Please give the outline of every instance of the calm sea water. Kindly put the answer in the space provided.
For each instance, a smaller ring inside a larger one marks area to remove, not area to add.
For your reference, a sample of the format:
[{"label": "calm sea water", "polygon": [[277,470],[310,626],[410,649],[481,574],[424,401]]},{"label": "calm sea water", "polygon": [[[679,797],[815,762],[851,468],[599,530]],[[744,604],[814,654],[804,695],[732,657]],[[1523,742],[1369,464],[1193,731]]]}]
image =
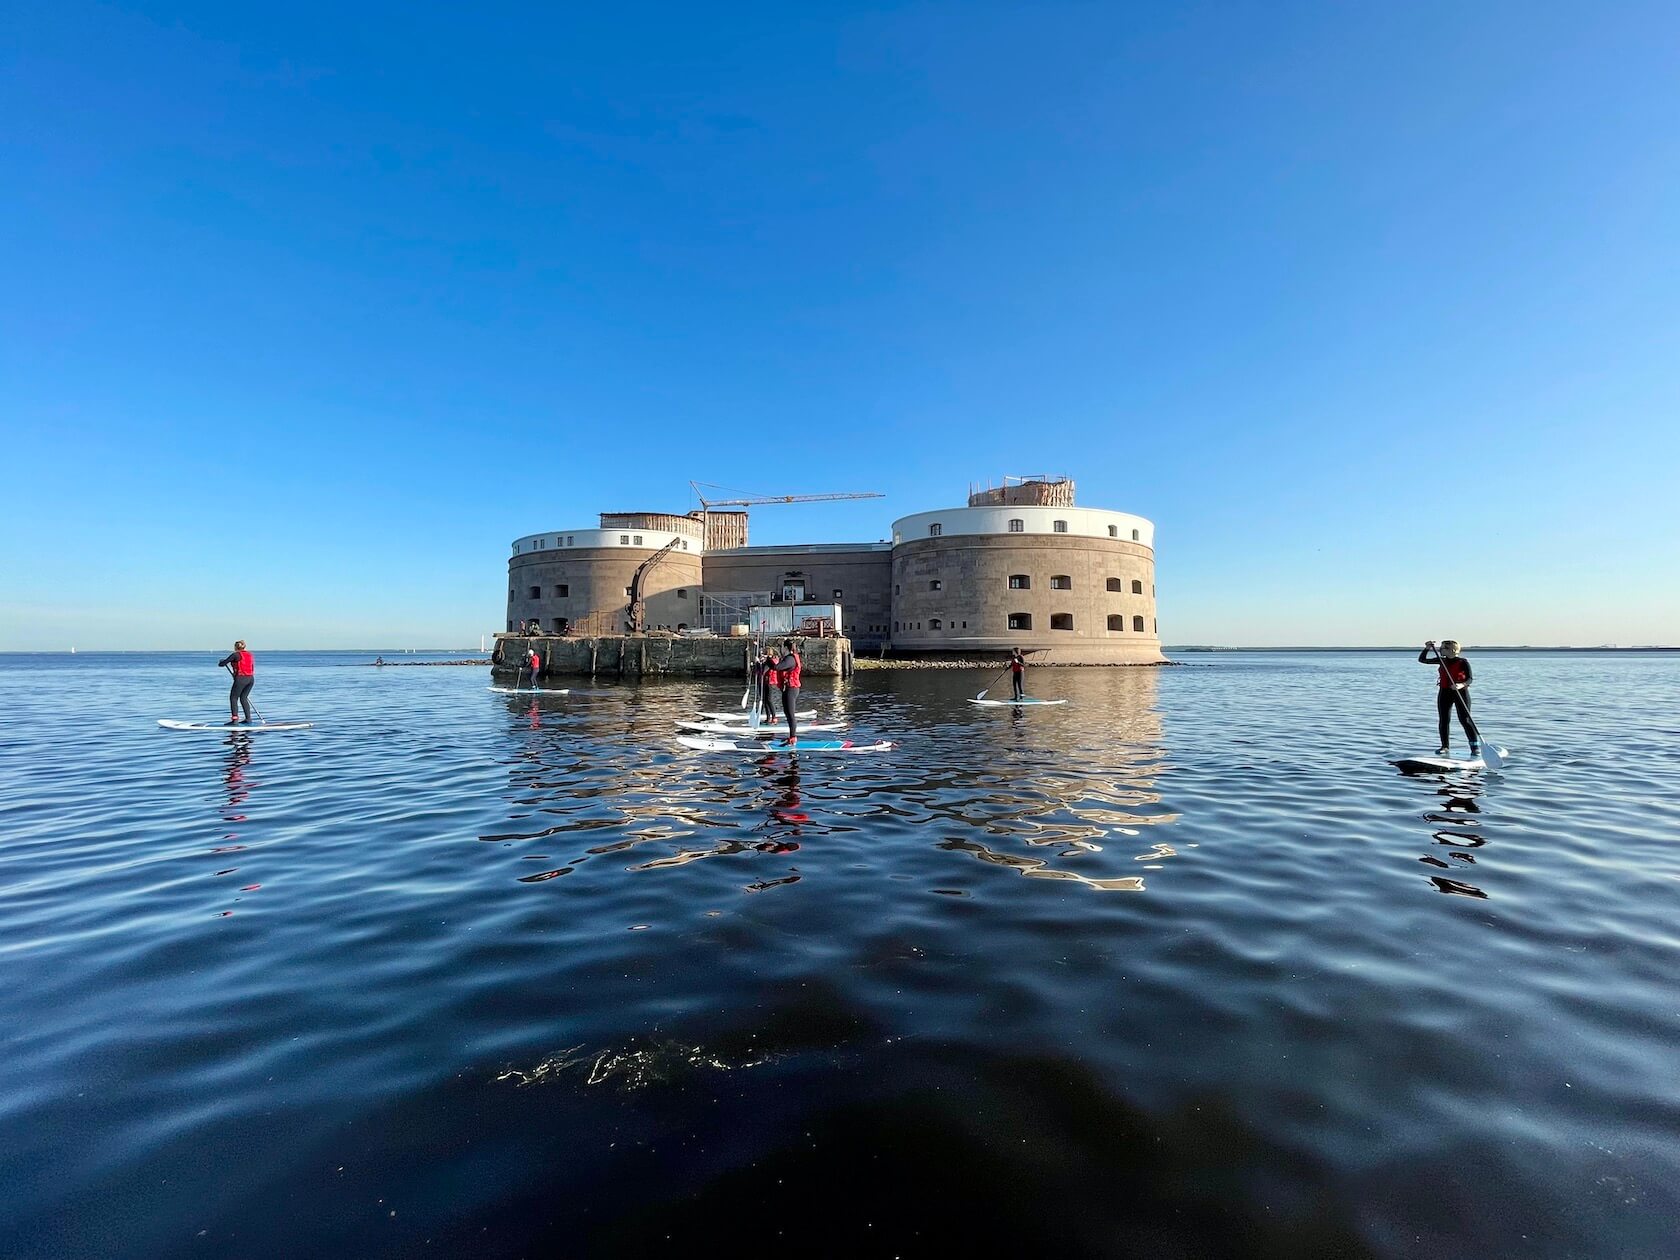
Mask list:
[{"label": "calm sea water", "polygon": [[1181,1256],[1672,1256],[1680,1252],[1680,656],[1492,653],[1477,658],[1476,713],[1515,757],[1503,774],[1406,778],[1384,759],[1433,748],[1432,673],[1401,654],[1198,655],[1180,670],[1035,670],[1033,691],[1074,703],[1021,715],[963,704],[988,676],[955,672],[872,674],[806,688],[807,702],[901,746],[881,758],[703,756],[673,745],[672,719],[739,700],[724,681],[666,683],[533,701],[490,694],[482,668],[361,668],[336,654],[261,654],[256,701],[271,719],[308,716],[317,730],[238,736],[163,732],[158,717],[216,717],[226,694],[213,654],[0,658],[0,1253],[9,1257],[767,1254]]}]

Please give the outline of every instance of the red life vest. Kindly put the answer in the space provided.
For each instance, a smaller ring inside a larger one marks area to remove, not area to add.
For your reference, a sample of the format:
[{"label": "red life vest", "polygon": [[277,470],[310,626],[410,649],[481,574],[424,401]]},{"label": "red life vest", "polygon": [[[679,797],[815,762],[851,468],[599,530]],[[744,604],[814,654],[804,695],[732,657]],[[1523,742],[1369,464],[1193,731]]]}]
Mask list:
[{"label": "red life vest", "polygon": [[779,676],[776,670],[766,665],[765,670],[765,678],[769,686],[775,689],[779,684]]},{"label": "red life vest", "polygon": [[1443,662],[1438,672],[1440,689],[1451,689],[1455,684],[1465,682],[1469,671],[1466,663],[1460,658],[1443,658]]},{"label": "red life vest", "polygon": [[252,653],[247,650],[236,653],[235,670],[236,676],[243,677],[254,677],[254,658]]},{"label": "red life vest", "polygon": [[801,681],[802,663],[800,657],[795,653],[789,653],[794,663],[791,670],[783,671],[781,675],[781,687],[799,689]]},{"label": "red life vest", "polygon": [[541,665],[541,657],[533,650],[529,652],[528,659],[529,668],[534,672],[540,669]]}]

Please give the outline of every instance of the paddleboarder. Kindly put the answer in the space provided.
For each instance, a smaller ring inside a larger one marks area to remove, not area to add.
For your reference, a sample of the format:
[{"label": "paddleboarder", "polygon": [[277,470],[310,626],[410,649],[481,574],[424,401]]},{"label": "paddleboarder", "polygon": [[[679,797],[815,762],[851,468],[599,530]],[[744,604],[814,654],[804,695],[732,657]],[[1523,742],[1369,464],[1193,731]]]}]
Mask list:
[{"label": "paddleboarder", "polygon": [[1025,699],[1024,680],[1024,669],[1026,663],[1021,648],[1012,649],[1009,664],[1012,687],[1012,699],[1018,701]]},{"label": "paddleboarder", "polygon": [[776,662],[774,667],[779,684],[782,706],[787,726],[786,744],[793,747],[797,741],[797,713],[801,680],[802,662],[797,652],[796,641],[791,637],[783,642],[783,654]]},{"label": "paddleboarder", "polygon": [[1454,640],[1444,640],[1438,646],[1433,640],[1427,641],[1418,657],[1419,663],[1436,665],[1438,669],[1437,709],[1440,746],[1436,755],[1446,756],[1448,752],[1451,714],[1456,709],[1460,724],[1469,742],[1471,758],[1481,755],[1479,732],[1470,714],[1469,687],[1473,678],[1470,663],[1461,654],[1460,644]]},{"label": "paddleboarder", "polygon": [[254,682],[254,657],[248,650],[245,640],[237,640],[233,652],[218,662],[219,666],[230,670],[233,679],[229,694],[230,712],[229,724],[238,724],[240,720],[240,709],[243,708],[244,722],[249,725],[252,721],[252,706],[249,698]]},{"label": "paddleboarder", "polygon": [[761,649],[755,668],[758,681],[757,685],[758,701],[762,709],[762,718],[765,723],[773,723],[775,719],[773,697],[780,681],[774,667],[774,658],[769,648]]}]

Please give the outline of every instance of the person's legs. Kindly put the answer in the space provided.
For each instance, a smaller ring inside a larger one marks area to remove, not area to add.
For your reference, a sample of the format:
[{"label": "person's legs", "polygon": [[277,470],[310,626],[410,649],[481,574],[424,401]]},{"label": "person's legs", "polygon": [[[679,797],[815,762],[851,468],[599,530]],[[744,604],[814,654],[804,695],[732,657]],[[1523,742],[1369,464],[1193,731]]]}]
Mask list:
[{"label": "person's legs", "polygon": [[798,689],[783,688],[781,693],[782,697],[782,705],[787,727],[786,739],[790,744],[797,739],[797,719]]},{"label": "person's legs", "polygon": [[236,680],[235,691],[238,700],[243,709],[244,719],[247,723],[252,722],[252,709],[249,697],[255,679],[249,675]]},{"label": "person's legs", "polygon": [[239,679],[235,677],[231,680],[229,698],[230,722],[237,722],[239,718],[238,702],[239,698]]},{"label": "person's legs", "polygon": [[1453,707],[1453,697],[1458,694],[1442,687],[1437,693],[1439,747],[1444,752],[1449,746],[1450,718]]},{"label": "person's legs", "polygon": [[1024,698],[1024,676],[1020,673],[1012,673],[1012,690],[1013,698],[1017,700]]},{"label": "person's legs", "polygon": [[1470,744],[1473,753],[1479,750],[1480,741],[1479,732],[1471,716],[1469,696],[1467,692],[1454,691],[1450,693],[1453,697],[1460,724]]}]

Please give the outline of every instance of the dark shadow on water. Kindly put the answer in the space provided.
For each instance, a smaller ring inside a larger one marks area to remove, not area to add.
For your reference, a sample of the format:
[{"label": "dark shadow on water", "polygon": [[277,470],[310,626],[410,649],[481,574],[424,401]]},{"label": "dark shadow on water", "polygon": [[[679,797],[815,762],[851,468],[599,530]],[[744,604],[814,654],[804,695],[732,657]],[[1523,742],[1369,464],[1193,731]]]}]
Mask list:
[{"label": "dark shadow on water", "polygon": [[[663,1254],[760,1256],[1356,1257],[1371,1254],[1350,1222],[1326,1205],[1333,1195],[1302,1196],[1324,1171],[1308,1159],[1268,1143],[1214,1096],[1154,1117],[1117,1098],[1077,1063],[1042,1057],[977,1057],[969,1046],[884,1044],[835,1070],[827,1055],[785,1061],[782,1048],[760,1041],[742,1057],[654,1043],[611,1055],[583,1056],[566,1087],[635,1111],[620,1118],[621,1145],[570,1165],[473,1215],[428,1224],[426,1233],[445,1254],[616,1256]],[[502,1093],[534,1105],[563,1105],[553,1089]]]}]

